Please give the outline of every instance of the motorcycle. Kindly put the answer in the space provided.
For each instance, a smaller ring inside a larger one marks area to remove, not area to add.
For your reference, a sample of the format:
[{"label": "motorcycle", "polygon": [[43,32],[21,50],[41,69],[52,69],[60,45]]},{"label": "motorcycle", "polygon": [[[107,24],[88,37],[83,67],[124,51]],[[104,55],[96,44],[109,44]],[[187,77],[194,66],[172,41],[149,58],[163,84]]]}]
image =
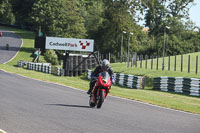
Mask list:
[{"label": "motorcycle", "polygon": [[104,71],[105,72],[101,72],[98,77],[96,82],[93,88],[93,90],[89,100],[89,103],[90,107],[95,107],[97,104],[97,108],[101,108],[102,104],[103,104],[104,100],[107,96],[107,95],[109,92],[110,86],[111,88],[111,82],[112,84],[110,76],[108,72]]}]

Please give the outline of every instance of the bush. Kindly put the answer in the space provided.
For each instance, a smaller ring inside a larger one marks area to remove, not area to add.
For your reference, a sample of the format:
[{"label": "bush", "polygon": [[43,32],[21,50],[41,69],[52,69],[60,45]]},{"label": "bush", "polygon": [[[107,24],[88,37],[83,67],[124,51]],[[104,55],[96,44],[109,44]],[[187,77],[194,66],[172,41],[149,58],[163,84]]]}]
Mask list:
[{"label": "bush", "polygon": [[58,65],[58,57],[54,50],[47,50],[44,55],[44,58],[45,60],[53,65]]}]

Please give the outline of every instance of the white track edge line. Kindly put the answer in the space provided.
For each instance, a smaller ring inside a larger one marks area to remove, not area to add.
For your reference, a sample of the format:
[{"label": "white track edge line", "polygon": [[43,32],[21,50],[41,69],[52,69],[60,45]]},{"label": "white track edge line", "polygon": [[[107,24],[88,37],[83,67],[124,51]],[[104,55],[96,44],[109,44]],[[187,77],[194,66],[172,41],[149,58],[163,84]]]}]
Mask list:
[{"label": "white track edge line", "polygon": [[0,132],[4,133],[8,133],[7,132],[1,129],[0,128]]},{"label": "white track edge line", "polygon": [[15,34],[20,38],[22,42],[20,48],[14,56],[9,60],[3,63],[4,64],[5,64],[11,61],[16,57],[23,45],[23,40],[19,35],[12,31],[8,31],[14,33]]},{"label": "white track edge line", "polygon": [[[112,97],[123,100],[125,100],[129,101],[143,104],[159,108],[164,109],[170,110],[173,111],[187,114],[191,115],[200,116],[200,114],[197,114],[189,112],[178,110],[165,107],[159,106],[160,105],[155,105],[150,103],[146,103],[141,101],[129,99],[121,97],[110,95],[107,96]],[[61,84],[48,81],[40,80],[41,79],[36,79],[24,76],[24,75],[14,73],[5,71],[6,70],[0,69],[1,70],[7,73],[13,74],[21,76],[25,78],[32,79],[38,81],[45,82],[47,83],[59,85],[64,87],[68,87],[68,88],[84,92],[85,92],[87,91],[83,90],[69,86],[68,86]]]}]

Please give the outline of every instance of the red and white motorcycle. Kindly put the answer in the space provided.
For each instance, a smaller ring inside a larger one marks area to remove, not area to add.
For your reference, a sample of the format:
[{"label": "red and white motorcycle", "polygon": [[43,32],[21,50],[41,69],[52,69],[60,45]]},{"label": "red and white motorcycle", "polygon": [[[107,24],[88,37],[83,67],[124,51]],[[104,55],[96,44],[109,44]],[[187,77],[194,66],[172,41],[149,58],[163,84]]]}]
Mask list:
[{"label": "red and white motorcycle", "polygon": [[111,86],[111,78],[108,72],[105,71],[100,73],[96,82],[93,88],[92,95],[90,96],[89,103],[90,107],[95,107],[97,104],[97,108],[101,108],[102,104],[103,104],[104,100],[109,92],[109,90]]}]

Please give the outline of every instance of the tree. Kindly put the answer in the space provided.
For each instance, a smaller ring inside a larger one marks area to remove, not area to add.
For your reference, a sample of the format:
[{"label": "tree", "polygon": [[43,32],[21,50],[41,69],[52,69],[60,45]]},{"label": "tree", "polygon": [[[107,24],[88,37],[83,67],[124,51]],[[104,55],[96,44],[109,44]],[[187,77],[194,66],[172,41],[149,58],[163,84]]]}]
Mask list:
[{"label": "tree", "polygon": [[104,4],[102,0],[79,0],[79,5],[81,12],[81,14],[85,20],[85,27],[87,31],[87,37],[93,39],[95,39],[97,37],[96,33],[98,33],[99,28],[102,26],[104,18]]},{"label": "tree", "polygon": [[194,0],[168,0],[167,4],[168,2],[169,4],[167,5],[168,11],[168,13],[172,15],[173,17],[178,18],[182,18],[189,19],[189,11],[190,7],[194,5]]},{"label": "tree", "polygon": [[76,0],[72,1],[68,0],[63,1],[61,0],[38,0],[38,1],[34,3],[31,14],[30,15],[34,25],[38,28],[41,27],[42,32],[49,36],[66,37],[83,38],[85,35],[84,19],[80,16],[79,8],[77,6],[77,2]]},{"label": "tree", "polygon": [[[113,1],[107,0],[103,0],[105,6],[105,10],[104,12],[105,16],[104,19],[103,24],[99,30],[98,33],[99,37],[95,40],[97,40],[97,49],[106,52],[111,52],[117,55],[121,48],[121,40],[122,32],[125,31],[128,33],[133,32],[135,36],[137,32],[136,18],[136,14],[135,14],[137,7],[138,4],[137,1],[130,1],[118,0]],[[128,36],[130,35],[126,35],[124,40],[128,41]],[[135,39],[132,35],[131,37],[131,39],[133,43]],[[127,43],[125,43],[125,48],[127,45]],[[135,46],[130,47],[133,49],[134,47]]]},{"label": "tree", "polygon": [[194,5],[194,0],[154,0],[150,1],[143,1],[143,5],[145,12],[145,20],[146,24],[145,25],[149,27],[150,31],[149,36],[150,34],[150,37],[154,36],[156,40],[156,42],[154,45],[155,50],[153,51],[157,51],[158,54],[161,54],[162,52],[164,36],[164,30],[166,29],[166,25],[170,27],[170,30],[166,30],[167,35],[166,38],[166,54],[169,55],[180,54],[195,51],[194,41],[189,41],[189,40],[187,36],[191,35],[187,32],[196,27],[189,21],[189,14],[188,16],[189,8]]},{"label": "tree", "polygon": [[8,0],[1,0],[0,3],[0,21],[5,23],[14,24],[15,22],[15,17],[12,11],[12,7]]},{"label": "tree", "polygon": [[78,0],[72,0],[74,1],[68,0],[66,0],[65,7],[66,20],[64,21],[66,21],[63,28],[64,30],[64,36],[66,36],[76,38],[85,38],[86,36],[86,29],[84,25],[85,21],[83,17],[82,15],[81,17],[81,11],[79,7],[79,4]]},{"label": "tree", "polygon": [[34,2],[38,0],[9,0],[9,1],[12,5],[13,12],[16,18],[16,23],[22,25],[30,26],[29,15],[30,13]]},{"label": "tree", "polygon": [[179,20],[184,19],[182,18],[188,19],[189,17],[189,6],[192,6],[194,0],[155,0],[149,1],[143,1],[143,6],[145,10],[145,20],[146,24],[144,24],[150,28],[150,34],[157,35],[160,33],[164,33],[163,32],[164,27],[170,23],[173,25],[173,23],[169,21],[170,19],[171,18]]}]

